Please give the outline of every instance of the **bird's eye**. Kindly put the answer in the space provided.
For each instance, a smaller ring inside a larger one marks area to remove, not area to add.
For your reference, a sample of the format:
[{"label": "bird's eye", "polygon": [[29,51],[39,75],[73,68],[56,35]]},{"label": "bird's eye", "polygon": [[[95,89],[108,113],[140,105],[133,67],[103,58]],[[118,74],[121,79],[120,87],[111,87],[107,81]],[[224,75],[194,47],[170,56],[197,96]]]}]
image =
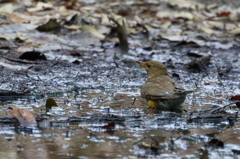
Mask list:
[{"label": "bird's eye", "polygon": [[149,69],[151,67],[148,63],[147,66]]}]

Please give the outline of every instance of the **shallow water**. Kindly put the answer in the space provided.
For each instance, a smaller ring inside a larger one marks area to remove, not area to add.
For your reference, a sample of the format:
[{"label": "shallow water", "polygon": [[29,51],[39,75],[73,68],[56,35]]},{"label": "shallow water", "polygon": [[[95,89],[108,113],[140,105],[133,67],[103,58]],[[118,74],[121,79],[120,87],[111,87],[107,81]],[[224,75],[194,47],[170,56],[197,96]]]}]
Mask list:
[{"label": "shallow water", "polygon": [[[164,112],[157,114],[146,114],[146,104],[145,100],[141,99],[138,94],[138,87],[114,94],[108,90],[103,91],[98,89],[94,89],[86,90],[77,96],[76,93],[63,93],[62,96],[54,97],[59,107],[54,107],[45,116],[45,104],[46,98],[38,99],[20,99],[5,104],[1,112],[1,117],[10,117],[9,113],[5,110],[8,106],[27,107],[33,112],[35,116],[39,116],[38,127],[33,129],[19,128],[15,122],[1,122],[1,157],[8,158],[32,158],[33,156],[39,158],[134,158],[143,157],[176,158],[195,158],[207,153],[210,158],[231,158],[239,156],[237,153],[240,148],[238,134],[240,129],[239,119],[234,115],[219,115],[219,117],[206,117],[194,118],[194,114],[190,120],[189,115]],[[209,145],[210,141],[214,139],[224,142],[224,147]],[[192,106],[187,106],[192,100],[192,94],[185,102],[187,109]],[[209,103],[209,99],[201,101]],[[217,101],[210,99],[212,104]],[[136,100],[132,106],[134,97]],[[45,118],[40,120],[40,116]]]}]

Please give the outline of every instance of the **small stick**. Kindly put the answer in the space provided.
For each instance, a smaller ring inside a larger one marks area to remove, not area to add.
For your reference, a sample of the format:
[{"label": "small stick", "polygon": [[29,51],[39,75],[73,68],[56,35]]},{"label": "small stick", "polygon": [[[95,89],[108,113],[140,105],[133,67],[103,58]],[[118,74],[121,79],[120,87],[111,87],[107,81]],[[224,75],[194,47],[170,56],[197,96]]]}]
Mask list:
[{"label": "small stick", "polygon": [[136,98],[134,98],[132,104],[129,106],[132,107],[133,106],[136,100]]}]

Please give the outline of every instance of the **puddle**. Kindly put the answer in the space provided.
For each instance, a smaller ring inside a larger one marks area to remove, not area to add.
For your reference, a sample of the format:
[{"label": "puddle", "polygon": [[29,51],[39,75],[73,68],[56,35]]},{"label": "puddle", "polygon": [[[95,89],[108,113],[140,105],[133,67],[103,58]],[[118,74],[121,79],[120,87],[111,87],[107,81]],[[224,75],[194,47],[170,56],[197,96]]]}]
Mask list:
[{"label": "puddle", "polygon": [[[30,99],[22,99],[11,101],[4,105],[1,111],[1,127],[0,132],[1,136],[1,157],[8,158],[32,158],[33,155],[39,158],[121,158],[125,157],[132,158],[142,157],[177,158],[180,156],[190,158],[200,157],[206,153],[213,158],[224,157],[237,157],[236,152],[240,149],[239,142],[240,125],[235,115],[219,115],[219,117],[199,118],[190,119],[189,115],[164,112],[157,114],[146,114],[146,102],[138,96],[138,87],[117,92],[107,89],[103,90],[98,88],[94,89],[85,89],[78,93],[73,93],[67,92],[50,97],[55,99],[58,106],[53,108],[45,116],[45,106],[46,98]],[[20,128],[16,127],[16,122],[8,121],[3,121],[6,117],[10,118],[9,113],[5,110],[8,106],[25,107],[29,108],[37,118],[39,126],[33,129]],[[208,145],[214,138],[224,143],[223,147]],[[190,104],[192,99],[187,99],[186,104]],[[132,105],[134,98],[136,98],[136,102]]]},{"label": "puddle", "polygon": [[[226,107],[226,110],[221,108],[229,104],[234,106],[228,98],[240,92],[237,87],[239,76],[236,69],[232,69],[227,75],[219,76],[216,65],[219,61],[219,57],[213,58],[207,72],[189,73],[177,59],[181,55],[177,53],[172,58],[180,68],[174,67],[169,69],[169,75],[178,74],[174,77],[188,90],[194,90],[194,92],[188,95],[184,104],[182,113],[160,112],[154,114],[148,110],[146,101],[140,97],[140,88],[147,76],[145,70],[139,67],[134,61],[124,60],[115,61],[111,58],[105,59],[101,58],[91,59],[94,55],[85,53],[87,58],[77,65],[64,61],[47,61],[26,71],[17,71],[4,68],[1,89],[13,88],[9,96],[0,96],[2,107],[0,113],[1,157],[8,158],[32,158],[33,155],[39,158],[134,158],[142,157],[146,158],[198,158],[206,155],[212,158],[238,157],[240,149],[239,141],[240,125],[236,108]],[[38,126],[32,129],[19,128],[17,122],[5,109],[12,106],[20,108],[26,107],[31,111],[38,121]],[[45,103],[48,98],[54,99],[58,105],[46,112]],[[162,61],[166,60],[170,51],[166,48],[164,56],[156,54],[152,57]],[[27,88],[31,88],[29,94],[24,94]],[[212,141],[218,141],[224,144],[220,146]],[[182,57],[189,62],[189,57]],[[143,54],[141,58],[148,56]]]}]

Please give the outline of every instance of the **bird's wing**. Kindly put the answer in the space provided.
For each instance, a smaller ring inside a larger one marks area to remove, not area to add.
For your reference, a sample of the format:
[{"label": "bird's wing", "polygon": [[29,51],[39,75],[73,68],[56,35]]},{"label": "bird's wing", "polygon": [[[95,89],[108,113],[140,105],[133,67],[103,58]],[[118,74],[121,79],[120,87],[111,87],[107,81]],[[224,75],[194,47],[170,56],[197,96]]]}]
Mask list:
[{"label": "bird's wing", "polygon": [[169,77],[168,76],[168,80],[173,84],[174,88],[174,92],[177,93],[185,93],[186,91],[180,84],[173,79]]},{"label": "bird's wing", "polygon": [[161,77],[148,80],[146,82],[142,87],[141,92],[141,97],[146,98],[148,98],[154,100],[161,99],[165,99],[178,98],[186,96],[185,89],[174,80],[172,79],[168,76],[161,76]]},{"label": "bird's wing", "polygon": [[141,95],[143,98],[147,98],[145,97],[150,96],[160,98],[170,98],[173,93],[170,92],[173,92],[173,88],[171,85],[170,87],[172,87],[172,88],[162,86],[161,84],[148,82],[149,83],[145,83],[142,87],[141,91]]}]

